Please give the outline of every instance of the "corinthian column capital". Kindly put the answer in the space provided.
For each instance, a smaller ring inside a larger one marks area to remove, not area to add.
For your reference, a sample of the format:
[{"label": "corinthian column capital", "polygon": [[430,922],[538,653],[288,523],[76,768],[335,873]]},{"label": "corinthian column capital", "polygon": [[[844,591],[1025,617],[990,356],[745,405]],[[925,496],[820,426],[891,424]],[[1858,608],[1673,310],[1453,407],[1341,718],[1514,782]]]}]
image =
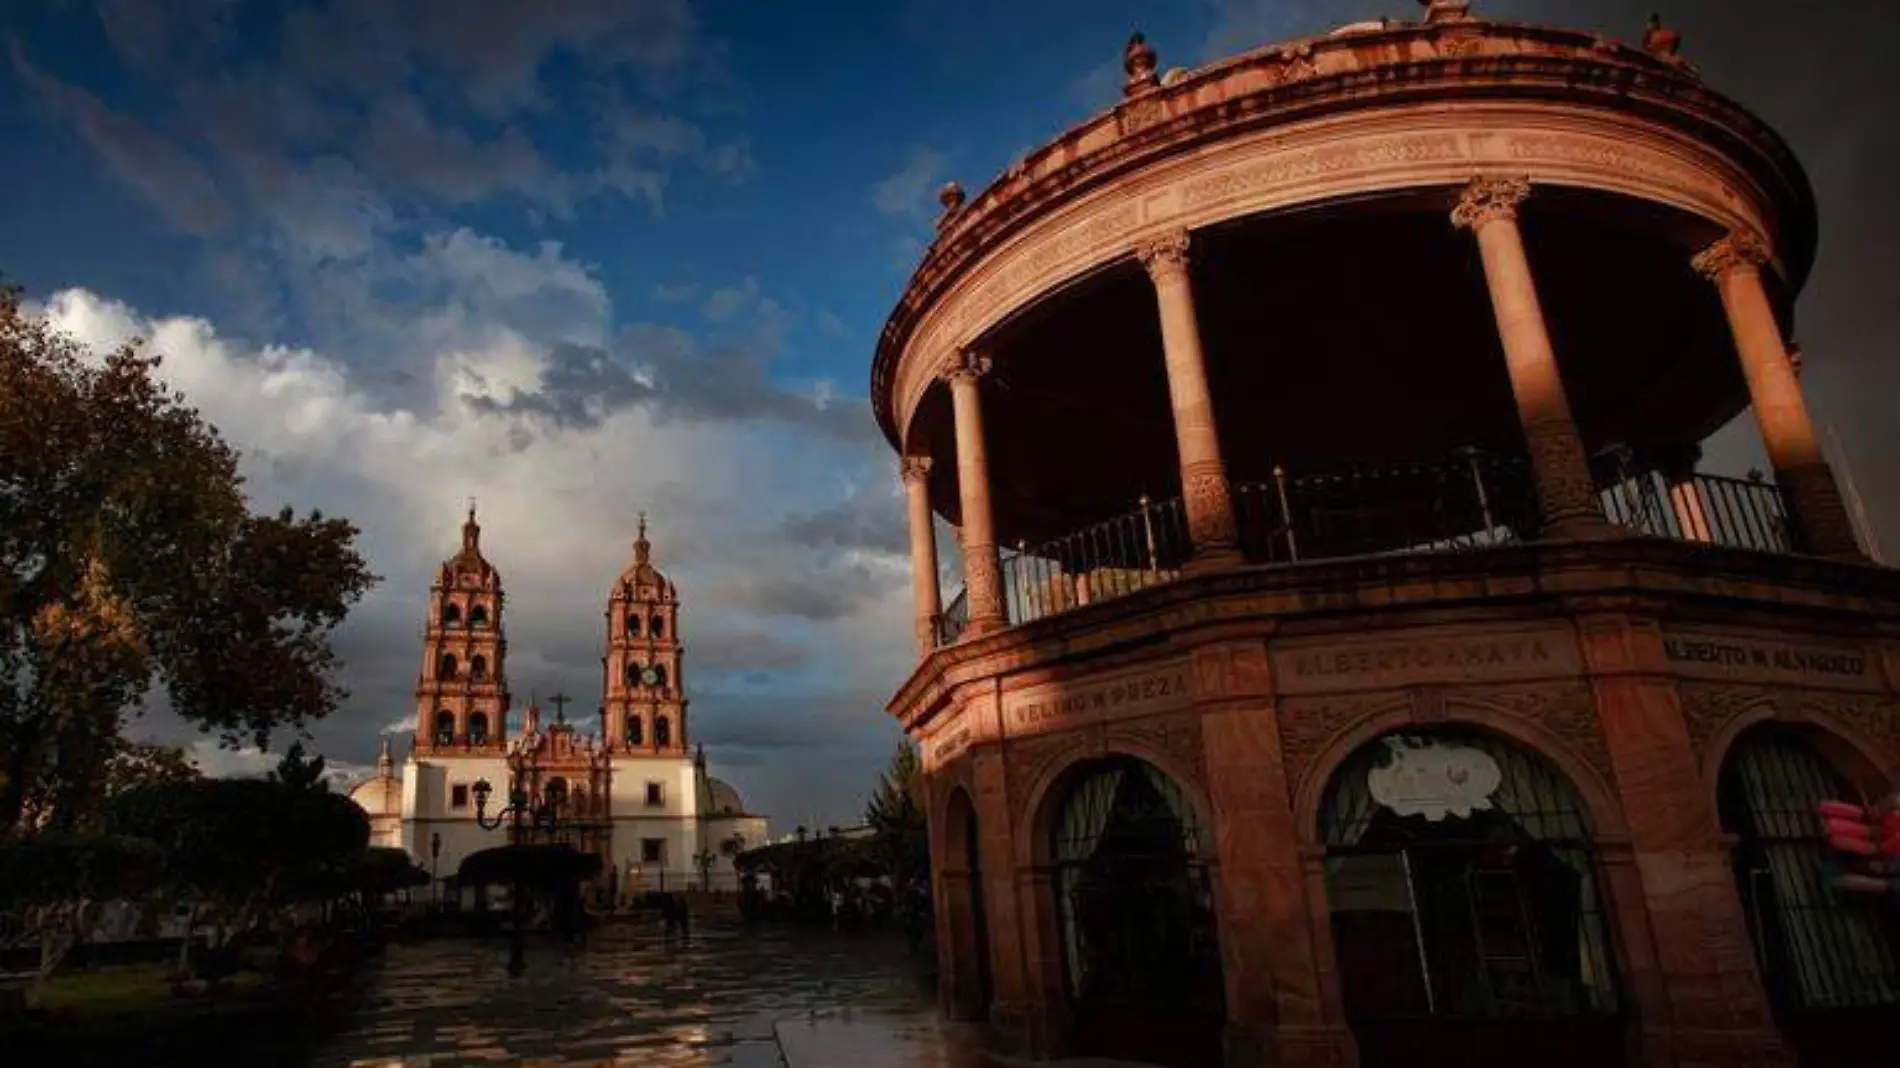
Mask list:
[{"label": "corinthian column capital", "polygon": [[1492,221],[1516,218],[1518,207],[1531,193],[1529,178],[1518,176],[1481,176],[1468,183],[1451,215],[1455,227],[1477,231]]},{"label": "corinthian column capital", "polygon": [[926,481],[932,466],[932,461],[930,457],[922,456],[906,456],[901,459],[901,478],[906,485],[922,483]]},{"label": "corinthian column capital", "polygon": [[1190,241],[1189,233],[1184,229],[1177,229],[1143,241],[1136,246],[1135,255],[1155,282],[1185,277],[1188,269]]},{"label": "corinthian column capital", "polygon": [[974,380],[988,374],[992,365],[990,358],[974,350],[964,350],[958,354],[942,372],[941,377],[946,382],[953,383],[962,379]]},{"label": "corinthian column capital", "polygon": [[1737,229],[1692,257],[1691,266],[1696,272],[1711,280],[1717,279],[1739,268],[1761,266],[1771,258],[1771,251],[1766,239],[1752,229]]}]

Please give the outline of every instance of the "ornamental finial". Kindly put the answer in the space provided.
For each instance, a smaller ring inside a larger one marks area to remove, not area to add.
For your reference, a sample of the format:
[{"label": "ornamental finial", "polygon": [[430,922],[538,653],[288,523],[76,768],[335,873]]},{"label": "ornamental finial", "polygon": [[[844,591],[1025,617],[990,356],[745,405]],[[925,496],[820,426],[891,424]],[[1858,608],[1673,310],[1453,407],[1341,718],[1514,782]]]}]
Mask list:
[{"label": "ornamental finial", "polygon": [[1156,51],[1147,43],[1144,34],[1137,32],[1132,34],[1124,50],[1124,68],[1126,75],[1123,90],[1125,96],[1135,96],[1158,87],[1159,80],[1156,74],[1158,59]]},{"label": "ornamental finial", "polygon": [[1417,0],[1424,9],[1424,22],[1431,23],[1468,20],[1470,16],[1468,11],[1469,5],[1468,0]]},{"label": "ornamental finial", "polygon": [[1682,43],[1682,35],[1680,31],[1664,25],[1658,12],[1652,13],[1647,22],[1643,38],[1643,47],[1649,53],[1663,59],[1674,62],[1680,61],[1680,51]]}]

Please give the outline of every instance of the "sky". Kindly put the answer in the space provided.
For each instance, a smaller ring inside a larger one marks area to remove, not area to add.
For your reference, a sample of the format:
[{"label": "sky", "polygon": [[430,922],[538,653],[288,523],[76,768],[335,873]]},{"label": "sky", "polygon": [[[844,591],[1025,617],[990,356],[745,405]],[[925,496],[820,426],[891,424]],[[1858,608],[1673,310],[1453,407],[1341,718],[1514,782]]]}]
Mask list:
[{"label": "sky", "polygon": [[[379,734],[411,731],[426,587],[476,497],[489,558],[502,570],[517,713],[533,691],[596,705],[606,587],[629,559],[637,513],[649,513],[656,561],[680,586],[691,729],[715,768],[781,828],[853,823],[900,733],[883,706],[913,667],[904,513],[894,457],[874,427],[865,393],[876,334],[925,247],[943,181],[977,190],[1027,151],[1117,100],[1122,43],[1142,29],[1167,69],[1374,16],[1417,17],[1410,0],[1042,0],[764,2],[664,0],[0,0],[0,270],[64,328],[96,348],[138,335],[167,357],[163,372],[238,447],[255,507],[317,508],[354,519],[379,584],[337,636],[349,700],[314,729],[315,747],[350,772],[371,764]],[[1900,53],[1900,6],[1888,0],[1673,0],[1663,12],[1710,83],[1755,109],[1795,145],[1818,189],[1823,238],[1798,319],[1811,407],[1869,504],[1887,559],[1900,558],[1900,360],[1900,110],[1889,57]],[[1481,16],[1569,25],[1637,41],[1652,0],[1473,0]],[[138,722],[139,734],[189,745],[213,771],[256,771],[275,757],[222,752],[159,709]],[[1753,421],[1744,415],[1711,445],[1716,467],[1760,464]]]}]

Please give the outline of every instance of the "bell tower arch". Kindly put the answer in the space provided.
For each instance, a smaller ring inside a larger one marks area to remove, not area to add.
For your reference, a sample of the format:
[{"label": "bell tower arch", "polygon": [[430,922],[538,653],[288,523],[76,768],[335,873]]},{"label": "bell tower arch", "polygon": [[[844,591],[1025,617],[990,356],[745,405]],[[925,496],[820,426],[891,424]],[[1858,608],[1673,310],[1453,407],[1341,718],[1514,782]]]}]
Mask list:
[{"label": "bell tower arch", "polygon": [[506,718],[510,705],[505,666],[506,641],[502,625],[504,594],[500,574],[482,554],[475,505],[471,500],[459,551],[443,563],[430,589],[421,669],[416,690],[415,752],[419,755],[500,754],[506,750]]},{"label": "bell tower arch", "polygon": [[686,752],[688,745],[682,647],[678,627],[679,604],[676,587],[652,565],[645,513],[641,513],[632,562],[615,581],[606,605],[606,652],[603,658],[603,704],[606,741],[613,752],[674,755]]}]

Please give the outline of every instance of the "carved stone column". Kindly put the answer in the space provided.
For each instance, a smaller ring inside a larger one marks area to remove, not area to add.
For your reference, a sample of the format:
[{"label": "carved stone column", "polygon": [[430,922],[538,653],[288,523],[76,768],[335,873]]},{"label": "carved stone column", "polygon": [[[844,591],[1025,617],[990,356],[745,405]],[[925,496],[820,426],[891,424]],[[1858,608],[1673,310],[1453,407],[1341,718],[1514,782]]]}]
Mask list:
[{"label": "carved stone column", "polygon": [[932,461],[927,457],[903,457],[901,471],[907,497],[915,613],[915,635],[919,657],[926,657],[936,648],[937,626],[942,611],[933,517],[928,495],[928,476]]},{"label": "carved stone column", "polygon": [[1669,505],[1683,538],[1690,541],[1711,542],[1715,540],[1706,505],[1695,481],[1696,468],[1703,453],[1698,445],[1686,445],[1664,452],[1657,467],[1667,486]]},{"label": "carved stone column", "polygon": [[952,392],[962,525],[962,553],[969,615],[965,633],[973,636],[1000,629],[1006,625],[999,555],[995,537],[978,380],[990,369],[990,359],[975,353],[963,353],[944,376]]},{"label": "carved stone column", "polygon": [[1480,177],[1468,186],[1451,216],[1455,226],[1473,231],[1480,248],[1487,284],[1526,441],[1547,535],[1561,538],[1598,537],[1609,534],[1580,435],[1570,410],[1517,221],[1517,207],[1531,192],[1527,178]]},{"label": "carved stone column", "polygon": [[1694,269],[1712,281],[1718,289],[1747,382],[1752,406],[1779,484],[1786,488],[1809,551],[1826,556],[1857,558],[1863,556],[1837,485],[1819,446],[1789,352],[1763,284],[1761,266],[1771,257],[1766,241],[1754,232],[1738,230],[1698,254],[1692,261]]},{"label": "carved stone column", "polygon": [[1221,452],[1188,268],[1189,235],[1182,229],[1143,243],[1136,251],[1156,290],[1188,527],[1198,567],[1227,565],[1239,561],[1237,530],[1230,486]]}]

